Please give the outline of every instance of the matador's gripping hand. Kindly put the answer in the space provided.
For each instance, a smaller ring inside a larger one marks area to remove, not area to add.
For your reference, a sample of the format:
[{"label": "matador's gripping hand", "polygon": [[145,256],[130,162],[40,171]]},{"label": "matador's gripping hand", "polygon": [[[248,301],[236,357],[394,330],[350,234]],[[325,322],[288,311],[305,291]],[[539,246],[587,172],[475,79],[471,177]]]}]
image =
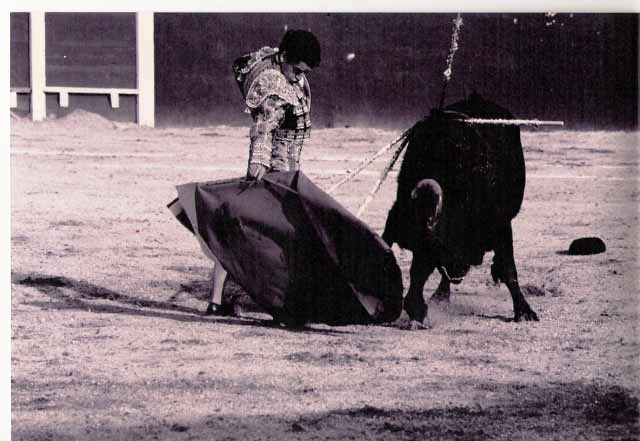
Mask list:
[{"label": "matador's gripping hand", "polygon": [[247,180],[254,180],[258,182],[261,181],[267,170],[265,166],[261,164],[256,163],[252,163],[248,165],[247,176]]}]

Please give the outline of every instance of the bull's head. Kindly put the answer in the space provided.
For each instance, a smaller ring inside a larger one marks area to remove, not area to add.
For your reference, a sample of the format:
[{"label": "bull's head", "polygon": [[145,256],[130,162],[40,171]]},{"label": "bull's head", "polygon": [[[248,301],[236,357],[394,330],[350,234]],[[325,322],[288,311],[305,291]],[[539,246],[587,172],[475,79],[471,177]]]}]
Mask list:
[{"label": "bull's head", "polygon": [[429,236],[432,234],[438,222],[440,214],[442,210],[443,200],[443,192],[438,182],[432,179],[423,179],[416,184],[411,193],[411,204],[414,215],[415,224],[425,228],[424,232]]}]

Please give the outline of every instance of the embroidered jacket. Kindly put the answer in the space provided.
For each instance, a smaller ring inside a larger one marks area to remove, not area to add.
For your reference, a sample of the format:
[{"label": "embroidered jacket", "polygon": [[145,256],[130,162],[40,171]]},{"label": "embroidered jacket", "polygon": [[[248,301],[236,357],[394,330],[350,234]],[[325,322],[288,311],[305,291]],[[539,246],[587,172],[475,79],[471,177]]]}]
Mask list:
[{"label": "embroidered jacket", "polygon": [[247,107],[246,111],[252,115],[253,124],[250,130],[250,146],[249,163],[262,164],[272,171],[291,171],[299,169],[300,156],[303,143],[310,135],[310,91],[306,77],[302,76],[300,83],[290,83],[282,73],[276,57],[278,49],[263,47],[262,49],[239,58],[235,62],[233,66],[234,75],[245,101]]}]

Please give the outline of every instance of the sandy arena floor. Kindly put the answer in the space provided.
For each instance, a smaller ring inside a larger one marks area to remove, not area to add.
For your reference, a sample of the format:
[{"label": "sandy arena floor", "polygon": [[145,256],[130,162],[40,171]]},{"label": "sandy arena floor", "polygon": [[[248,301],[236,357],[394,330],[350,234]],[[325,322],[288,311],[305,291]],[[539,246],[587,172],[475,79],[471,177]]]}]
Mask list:
[{"label": "sandy arena floor", "polygon": [[[35,124],[18,118],[11,120],[11,252],[12,434],[14,440],[402,440],[549,439],[640,440],[638,417],[639,377],[638,305],[639,145],[637,133],[611,132],[523,131],[528,180],[523,208],[514,222],[514,244],[521,285],[529,288],[529,302],[541,319],[538,323],[511,323],[512,305],[506,286],[494,287],[489,272],[491,254],[455,288],[450,303],[431,303],[432,330],[410,332],[402,329],[405,317],[388,326],[308,326],[303,332],[270,327],[264,314],[249,311],[241,318],[218,319],[202,316],[211,266],[192,237],[164,207],[175,195],[174,184],[244,175],[246,167],[248,129],[228,127],[146,129],[128,124],[116,124],[80,110],[60,120]],[[386,129],[317,129],[303,152],[303,169],[313,181],[326,190],[347,171],[400,134]],[[336,194],[336,199],[355,212],[389,157],[385,157]],[[380,233],[396,190],[393,174],[362,218]],[[577,257],[565,254],[571,241],[582,236],[601,236],[608,247],[604,254]],[[408,287],[409,253],[394,248]],[[434,275],[424,291],[427,298],[439,281]]]}]

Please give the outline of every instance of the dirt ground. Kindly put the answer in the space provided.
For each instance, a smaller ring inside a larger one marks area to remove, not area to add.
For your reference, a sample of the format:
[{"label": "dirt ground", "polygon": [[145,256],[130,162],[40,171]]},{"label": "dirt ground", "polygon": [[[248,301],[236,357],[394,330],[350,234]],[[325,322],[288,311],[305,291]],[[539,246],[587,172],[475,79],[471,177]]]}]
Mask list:
[{"label": "dirt ground", "polygon": [[[523,133],[528,179],[523,208],[514,222],[514,245],[520,280],[540,323],[512,323],[512,304],[507,288],[490,282],[491,253],[453,291],[450,303],[430,302],[432,330],[405,331],[406,316],[391,325],[332,327],[314,324],[297,331],[270,326],[266,314],[248,311],[240,318],[203,317],[211,266],[193,237],[173,217],[165,205],[175,197],[175,184],[239,176],[246,170],[248,128],[221,127],[144,129],[131,124],[117,124],[78,110],[65,118],[37,123],[11,118],[11,424],[12,440],[465,440],[488,439],[519,440],[639,440],[638,400],[640,396],[638,323],[639,303],[638,274],[639,139],[637,133],[529,130]],[[316,129],[303,152],[303,169],[313,181],[326,190],[363,159],[397,137],[399,132],[371,128]],[[378,176],[388,155],[334,195],[354,213]],[[362,218],[380,233],[396,191],[393,174]],[[584,236],[600,236],[608,246],[605,253],[587,256],[566,255],[571,240]],[[394,248],[407,288],[411,253]],[[439,279],[434,275],[424,290],[428,298]]]}]

